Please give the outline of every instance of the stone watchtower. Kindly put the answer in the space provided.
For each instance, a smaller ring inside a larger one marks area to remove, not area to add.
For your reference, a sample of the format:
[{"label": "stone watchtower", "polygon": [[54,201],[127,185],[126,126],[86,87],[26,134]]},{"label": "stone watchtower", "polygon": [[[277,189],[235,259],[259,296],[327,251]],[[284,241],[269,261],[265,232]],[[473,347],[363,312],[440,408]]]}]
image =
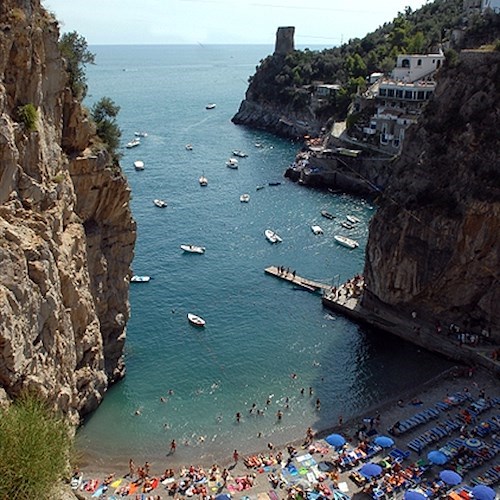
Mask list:
[{"label": "stone watchtower", "polygon": [[274,55],[285,55],[295,50],[294,47],[294,35],[295,27],[279,27],[276,34],[276,39]]}]

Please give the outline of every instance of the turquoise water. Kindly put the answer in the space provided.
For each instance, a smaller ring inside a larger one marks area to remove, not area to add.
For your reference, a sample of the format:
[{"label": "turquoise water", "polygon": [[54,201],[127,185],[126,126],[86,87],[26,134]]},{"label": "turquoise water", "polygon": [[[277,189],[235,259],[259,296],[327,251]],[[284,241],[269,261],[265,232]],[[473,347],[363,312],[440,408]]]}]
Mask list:
[{"label": "turquoise water", "polygon": [[[176,460],[203,462],[228,458],[235,447],[243,453],[262,449],[269,441],[278,444],[303,436],[308,425],[320,430],[335,424],[340,414],[346,418],[431,377],[450,365],[440,358],[388,336],[366,330],[323,309],[319,296],[295,288],[263,273],[268,265],[285,265],[303,276],[334,285],[362,272],[369,220],[375,211],[369,202],[349,196],[307,189],[282,177],[300,145],[231,124],[230,120],[238,108],[257,63],[273,49],[265,46],[109,46],[91,48],[97,54],[97,65],[88,68],[89,103],[108,95],[121,107],[119,118],[124,144],[133,138],[134,131],[148,131],[139,148],[123,150],[122,166],[132,189],[132,209],[139,228],[133,268],[135,273],[153,276],[149,283],[131,285],[130,296],[132,315],[129,323],[126,350],[127,377],[110,389],[99,409],[91,415],[78,434],[79,447],[94,456],[163,459],[173,438],[179,443]],[[334,243],[333,234],[347,234],[338,224],[350,213],[362,220],[349,234],[361,244],[353,252]],[[249,157],[240,159],[238,171],[224,166],[234,148],[247,152]],[[184,254],[178,246],[187,242],[207,247],[204,255]],[[187,323],[187,312],[199,313],[208,323],[202,330]],[[263,234],[266,227],[276,230],[284,240],[281,244],[269,245]],[[168,207],[161,210],[152,204],[154,198],[166,199]],[[320,217],[321,208],[338,215],[334,221]],[[139,159],[145,162],[145,171],[135,172],[133,162]],[[309,226],[319,223],[325,235],[315,236]],[[208,186],[201,189],[197,180],[203,172],[208,179]],[[262,416],[248,413],[253,403],[265,412]],[[251,198],[247,205],[238,200],[245,191]],[[205,110],[206,103],[217,103],[216,109]],[[236,423],[235,412],[242,412],[242,422]],[[316,397],[321,399],[321,411],[315,409]],[[284,413],[281,422],[275,416],[279,408]],[[282,181],[280,186],[268,186],[271,181]],[[194,146],[191,152],[184,148],[188,142]]]}]

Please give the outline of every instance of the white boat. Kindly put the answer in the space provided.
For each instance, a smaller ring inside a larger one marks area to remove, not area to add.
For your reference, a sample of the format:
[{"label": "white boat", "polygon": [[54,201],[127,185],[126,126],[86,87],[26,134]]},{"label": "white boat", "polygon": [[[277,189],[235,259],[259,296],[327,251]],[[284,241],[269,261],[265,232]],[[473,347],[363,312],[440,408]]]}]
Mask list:
[{"label": "white boat", "polygon": [[334,215],[329,212],[325,210],[321,210],[321,215],[326,218],[330,219],[334,219],[335,217],[335,215]]},{"label": "white boat", "polygon": [[206,248],[201,246],[182,244],[184,245],[180,245],[180,248],[184,251],[190,253],[196,253],[201,254],[205,253]]},{"label": "white boat", "polygon": [[203,175],[201,176],[200,176],[199,180],[200,186],[206,186],[208,185],[208,181],[206,177]]},{"label": "white boat", "polygon": [[312,232],[316,235],[324,234],[323,233],[323,229],[318,225],[312,225],[311,228]]},{"label": "white boat", "polygon": [[167,202],[163,200],[159,199],[154,199],[153,202],[156,206],[160,208],[164,208],[167,207]]},{"label": "white boat", "polygon": [[135,283],[142,283],[149,282],[151,278],[150,276],[147,276],[133,275],[130,280],[130,282]]},{"label": "white boat", "polygon": [[354,226],[351,223],[343,221],[339,224],[346,229],[353,229]]},{"label": "white boat", "polygon": [[186,144],[185,147],[185,149],[190,151],[194,149],[193,148],[192,144]]},{"label": "white boat", "polygon": [[233,150],[233,155],[239,157],[244,158],[248,156],[249,155],[240,150]]},{"label": "white boat", "polygon": [[356,217],[351,215],[347,215],[346,218],[350,223],[355,224],[360,222],[360,219]]},{"label": "white boat", "polygon": [[136,138],[126,144],[126,148],[131,148],[139,146],[141,143],[140,138]]},{"label": "white boat", "polygon": [[215,103],[209,103],[211,104],[207,104],[206,107],[207,110],[213,109],[217,106],[216,105]]},{"label": "white boat", "polygon": [[240,196],[240,202],[247,203],[248,203],[250,199],[250,195],[246,193],[245,193]]},{"label": "white boat", "polygon": [[188,313],[187,316],[189,322],[195,326],[202,327],[204,327],[206,323],[206,321],[202,318],[192,313]]},{"label": "white boat", "polygon": [[237,169],[238,167],[238,160],[235,158],[231,157],[226,163],[226,166],[233,169]]},{"label": "white boat", "polygon": [[360,244],[358,242],[347,237],[340,235],[335,235],[334,238],[335,239],[337,243],[348,248],[353,249],[357,248]]},{"label": "white boat", "polygon": [[144,167],[144,162],[140,160],[136,160],[135,162],[134,160],[134,168],[137,170],[144,170],[145,166]]},{"label": "white boat", "polygon": [[269,229],[266,229],[264,233],[267,240],[272,243],[278,243],[283,241],[281,237],[275,232]]},{"label": "white boat", "polygon": [[259,190],[264,189],[265,186],[263,185],[258,185],[256,188],[257,192]]},{"label": "white boat", "polygon": [[146,137],[148,136],[147,132],[141,131],[139,131],[134,133],[134,135],[137,137]]}]

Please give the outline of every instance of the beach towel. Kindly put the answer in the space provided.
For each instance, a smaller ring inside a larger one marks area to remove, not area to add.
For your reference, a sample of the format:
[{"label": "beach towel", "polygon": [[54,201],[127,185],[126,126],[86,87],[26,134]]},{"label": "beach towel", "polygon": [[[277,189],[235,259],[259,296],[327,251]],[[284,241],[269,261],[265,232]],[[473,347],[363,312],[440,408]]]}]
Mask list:
[{"label": "beach towel", "polygon": [[120,478],[112,482],[110,486],[115,489],[118,488],[123,480],[123,478]]}]

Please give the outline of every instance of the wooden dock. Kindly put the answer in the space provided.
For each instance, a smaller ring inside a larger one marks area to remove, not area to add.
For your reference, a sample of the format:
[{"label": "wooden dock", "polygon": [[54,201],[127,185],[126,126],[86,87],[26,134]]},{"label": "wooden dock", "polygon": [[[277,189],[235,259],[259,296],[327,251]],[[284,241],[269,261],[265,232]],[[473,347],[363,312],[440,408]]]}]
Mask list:
[{"label": "wooden dock", "polygon": [[319,282],[302,277],[291,271],[287,271],[281,272],[277,266],[271,266],[265,269],[265,273],[276,277],[289,282],[308,291],[316,293],[321,293],[324,291],[330,291],[333,286]]}]

